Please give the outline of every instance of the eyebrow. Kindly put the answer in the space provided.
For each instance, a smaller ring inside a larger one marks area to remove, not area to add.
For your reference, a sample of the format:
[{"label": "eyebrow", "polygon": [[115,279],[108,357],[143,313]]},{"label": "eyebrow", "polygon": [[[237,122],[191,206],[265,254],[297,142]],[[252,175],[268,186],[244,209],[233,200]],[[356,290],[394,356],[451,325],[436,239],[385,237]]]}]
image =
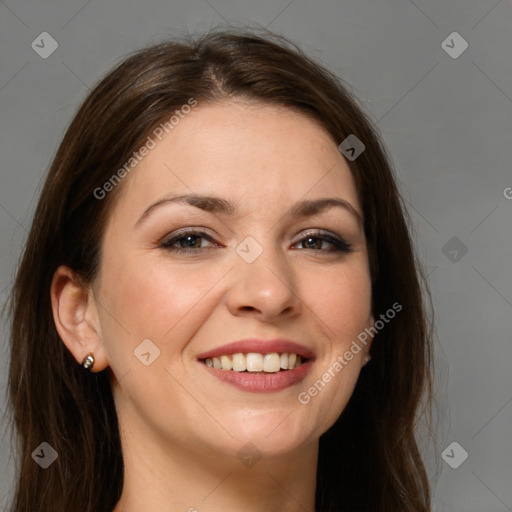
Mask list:
[{"label": "eyebrow", "polygon": [[[230,216],[236,215],[239,205],[222,198],[195,194],[181,194],[179,195],[169,195],[151,204],[143,213],[135,224],[135,228],[150,216],[149,215],[159,207],[171,203],[178,203],[191,205],[204,211],[219,214],[224,214]],[[350,213],[355,216],[360,225],[363,225],[363,219],[357,210],[346,200],[339,198],[321,198],[310,200],[302,200],[294,204],[284,215],[299,218],[309,217],[328,210],[334,207],[341,207]]]}]

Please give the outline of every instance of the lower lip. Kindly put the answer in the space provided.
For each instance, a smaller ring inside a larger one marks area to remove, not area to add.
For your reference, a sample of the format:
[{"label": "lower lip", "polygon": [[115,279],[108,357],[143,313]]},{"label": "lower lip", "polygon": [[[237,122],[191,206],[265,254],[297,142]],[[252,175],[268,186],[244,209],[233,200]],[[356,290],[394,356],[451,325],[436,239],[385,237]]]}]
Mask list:
[{"label": "lower lip", "polygon": [[210,374],[222,381],[232,385],[240,390],[257,393],[268,393],[280,391],[298,383],[304,379],[312,366],[313,360],[308,360],[300,366],[291,370],[283,370],[273,373],[241,372],[230,370],[224,370],[206,366],[203,362],[199,362]]}]

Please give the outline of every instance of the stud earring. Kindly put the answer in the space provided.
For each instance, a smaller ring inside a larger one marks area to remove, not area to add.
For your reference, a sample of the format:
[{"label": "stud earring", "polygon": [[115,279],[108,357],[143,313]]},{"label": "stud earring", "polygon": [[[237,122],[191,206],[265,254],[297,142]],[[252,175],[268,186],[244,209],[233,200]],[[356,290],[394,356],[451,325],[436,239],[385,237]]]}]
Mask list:
[{"label": "stud earring", "polygon": [[81,364],[81,366],[85,369],[90,371],[94,365],[95,361],[94,357],[92,353],[89,353],[83,360]]}]

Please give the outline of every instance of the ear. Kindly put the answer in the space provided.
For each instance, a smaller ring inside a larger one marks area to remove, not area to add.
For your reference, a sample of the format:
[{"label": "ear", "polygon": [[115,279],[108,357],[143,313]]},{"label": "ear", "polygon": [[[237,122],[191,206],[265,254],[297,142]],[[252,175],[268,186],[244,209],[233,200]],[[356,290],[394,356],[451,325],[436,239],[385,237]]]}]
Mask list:
[{"label": "ear", "polygon": [[59,335],[63,342],[80,365],[87,354],[92,353],[95,359],[94,367],[89,371],[98,372],[109,366],[104,348],[99,317],[97,313],[97,305],[91,287],[85,286],[74,272],[69,267],[62,265],[55,271],[51,285],[51,299],[54,321]]}]

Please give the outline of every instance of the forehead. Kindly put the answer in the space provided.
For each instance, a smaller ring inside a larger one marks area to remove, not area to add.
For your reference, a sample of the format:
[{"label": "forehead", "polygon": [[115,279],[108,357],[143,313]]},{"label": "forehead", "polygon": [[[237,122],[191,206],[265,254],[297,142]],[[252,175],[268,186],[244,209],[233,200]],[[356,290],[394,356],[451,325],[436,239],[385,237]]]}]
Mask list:
[{"label": "forehead", "polygon": [[285,107],[257,103],[226,102],[214,104],[200,104],[187,114],[160,140],[153,137],[155,144],[124,180],[117,208],[122,210],[141,211],[150,203],[167,193],[189,193],[208,194],[232,199],[250,209],[273,208],[288,208],[290,203],[304,198],[337,195],[349,200],[362,215],[357,199],[357,193],[350,169],[338,149],[336,141],[320,123],[303,114]]}]

